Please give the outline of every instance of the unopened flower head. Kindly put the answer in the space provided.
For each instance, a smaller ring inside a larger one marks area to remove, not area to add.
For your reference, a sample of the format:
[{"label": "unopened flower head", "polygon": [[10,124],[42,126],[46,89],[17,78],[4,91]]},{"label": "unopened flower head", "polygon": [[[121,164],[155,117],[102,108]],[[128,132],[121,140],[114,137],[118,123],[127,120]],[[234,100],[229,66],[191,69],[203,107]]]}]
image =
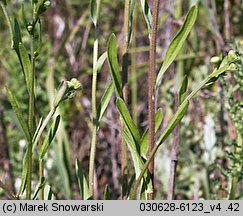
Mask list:
[{"label": "unopened flower head", "polygon": [[236,51],[230,50],[228,53],[228,60],[231,62],[235,62],[238,58],[235,52]]}]

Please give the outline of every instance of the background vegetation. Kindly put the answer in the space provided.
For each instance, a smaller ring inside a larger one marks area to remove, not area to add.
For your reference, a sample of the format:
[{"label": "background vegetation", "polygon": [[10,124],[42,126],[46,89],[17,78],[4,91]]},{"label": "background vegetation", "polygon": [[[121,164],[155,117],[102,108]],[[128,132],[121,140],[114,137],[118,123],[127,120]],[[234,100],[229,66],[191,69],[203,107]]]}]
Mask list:
[{"label": "background vegetation", "polygon": [[[98,57],[102,56],[113,43],[110,37],[113,32],[116,36],[119,66],[124,71],[124,51],[127,55],[128,79],[123,96],[134,122],[141,134],[148,126],[148,82],[149,60],[149,30],[140,1],[135,1],[133,17],[131,44],[124,44],[124,31],[126,31],[124,8],[127,1],[112,1],[106,0],[96,1],[97,11],[90,10],[90,0],[51,0],[51,5],[40,17],[42,28],[42,40],[35,66],[36,79],[35,86],[36,127],[42,116],[46,116],[51,108],[55,90],[61,81],[76,78],[82,85],[82,91],[78,91],[72,100],[62,102],[58,108],[61,118],[56,135],[45,157],[44,173],[45,177],[45,194],[52,191],[54,199],[89,199],[88,185],[80,181],[86,176],[87,184],[91,183],[90,165],[91,143],[96,143],[93,194],[93,199],[119,199],[126,198],[127,192],[122,191],[122,186],[133,182],[135,171],[132,154],[127,150],[128,167],[124,169],[122,149],[122,128],[126,127],[119,114],[119,104],[116,104],[117,92],[112,94],[104,116],[97,126],[93,118],[98,108],[99,101],[112,80],[109,61]],[[155,107],[162,108],[163,120],[158,126],[157,139],[167,126],[178,107],[178,93],[185,76],[188,80],[188,93],[196,88],[214,69],[215,65],[209,62],[212,56],[227,56],[228,51],[233,49],[238,57],[237,66],[239,70],[224,74],[215,82],[209,83],[190,102],[186,115],[156,154],[154,177],[155,199],[243,199],[243,150],[242,146],[243,128],[243,66],[242,62],[243,48],[243,30],[242,26],[243,8],[243,0],[164,0],[159,3],[156,57],[156,71],[158,72],[169,45],[183,23],[188,12],[193,5],[198,4],[198,15],[194,26],[174,62],[163,77],[160,87],[156,89]],[[9,197],[5,187],[15,195],[19,191],[21,184],[23,158],[28,144],[21,126],[9,102],[5,86],[9,86],[18,100],[22,116],[28,120],[28,92],[17,55],[11,48],[8,25],[2,10],[0,10],[0,132],[0,176],[1,184],[0,195],[1,199]],[[12,21],[17,17],[22,36],[22,41],[30,50],[30,38],[23,17],[23,9],[27,20],[31,20],[32,12],[31,0],[8,0],[7,9]],[[32,168],[33,188],[40,188],[38,156],[34,154]],[[174,194],[170,197],[172,165],[175,159],[177,163]],[[94,89],[94,72],[97,72],[97,85]],[[175,154],[175,142],[179,143],[179,151]],[[147,0],[151,11],[153,1]],[[96,68],[97,59],[100,67]],[[43,140],[48,132],[44,133]],[[97,107],[93,107],[94,102]]]}]

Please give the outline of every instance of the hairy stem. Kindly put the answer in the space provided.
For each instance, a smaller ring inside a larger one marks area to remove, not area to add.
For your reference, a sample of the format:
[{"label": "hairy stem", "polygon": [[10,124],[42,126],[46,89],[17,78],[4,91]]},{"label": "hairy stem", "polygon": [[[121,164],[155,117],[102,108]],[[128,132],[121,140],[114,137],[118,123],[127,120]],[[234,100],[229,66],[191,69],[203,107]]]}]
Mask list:
[{"label": "hairy stem", "polygon": [[[32,68],[31,69],[30,80],[29,87],[30,85],[29,100],[29,107],[28,124],[31,136],[32,137],[33,137],[34,129],[34,119],[35,95],[34,91],[35,87],[35,53],[34,55],[35,47],[35,42],[34,38],[35,24],[36,17],[35,16],[35,4],[34,2],[32,6],[33,8],[33,20],[32,25],[33,29],[30,35],[30,39],[31,53],[30,52],[31,58],[31,64]],[[28,154],[27,152],[28,158],[27,186],[26,197],[29,201],[31,198],[31,192],[32,188],[31,184],[32,180],[32,152],[33,142],[30,142],[28,145],[28,150],[27,148]]]},{"label": "hairy stem", "polygon": [[[96,100],[97,82],[97,69],[96,65],[98,60],[98,48],[99,42],[98,44],[99,29],[97,23],[94,23],[95,29],[94,41],[93,50],[93,66],[92,85],[92,114],[93,118],[92,123],[92,133],[91,148],[90,153],[89,172],[89,190],[92,198],[93,196],[94,198],[94,175],[95,159],[96,151],[97,133],[97,129],[98,131],[97,124],[97,104]],[[100,4],[100,0],[98,0],[97,3],[97,9],[99,12]]]},{"label": "hairy stem", "polygon": [[[156,51],[157,31],[158,20],[159,6],[159,0],[154,0],[153,3],[153,16],[152,29],[150,43],[150,52],[149,63],[150,61],[148,77],[149,83],[148,105],[148,109],[149,115],[148,114],[149,124],[149,153],[151,154],[153,151],[155,144],[155,83],[156,63]],[[153,185],[154,183],[154,158],[149,165],[149,171],[152,179]],[[149,200],[153,199],[154,195],[152,191],[151,193],[147,194],[147,196]]]}]

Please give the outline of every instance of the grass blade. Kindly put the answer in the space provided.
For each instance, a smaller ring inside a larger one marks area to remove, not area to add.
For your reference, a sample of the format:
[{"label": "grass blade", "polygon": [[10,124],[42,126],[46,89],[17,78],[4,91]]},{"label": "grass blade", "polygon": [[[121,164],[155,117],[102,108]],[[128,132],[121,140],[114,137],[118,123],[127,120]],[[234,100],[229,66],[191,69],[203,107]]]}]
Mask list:
[{"label": "grass blade", "polygon": [[156,83],[156,87],[158,87],[159,83],[162,78],[163,75],[179,53],[187,37],[192,29],[193,26],[196,20],[198,12],[198,5],[197,7],[196,5],[192,7],[188,13],[186,18],[183,24],[170,44],[166,53],[164,60],[157,77]]},{"label": "grass blade", "polygon": [[75,163],[76,169],[76,173],[78,180],[79,187],[80,191],[80,193],[83,199],[86,200],[90,199],[91,197],[89,190],[87,181],[83,172],[81,168],[80,163],[77,159]]},{"label": "grass blade", "polygon": [[108,58],[108,62],[109,64],[112,77],[115,87],[117,96],[121,96],[122,94],[122,83],[119,66],[117,56],[117,48],[116,37],[113,33],[109,38],[107,52]]}]

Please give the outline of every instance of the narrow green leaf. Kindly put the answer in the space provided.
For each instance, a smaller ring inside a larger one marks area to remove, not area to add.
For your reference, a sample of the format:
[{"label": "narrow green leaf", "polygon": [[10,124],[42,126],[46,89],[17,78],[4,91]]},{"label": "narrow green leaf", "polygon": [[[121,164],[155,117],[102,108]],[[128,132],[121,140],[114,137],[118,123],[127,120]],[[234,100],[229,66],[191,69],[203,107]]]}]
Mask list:
[{"label": "narrow green leaf", "polygon": [[101,69],[104,63],[107,58],[107,52],[104,52],[99,58],[95,66],[95,71],[99,72]]},{"label": "narrow green leaf", "polygon": [[137,147],[133,137],[131,133],[128,129],[126,129],[122,131],[122,136],[126,143],[128,147],[132,157],[133,162],[136,175],[136,177],[138,177],[141,171],[144,164],[141,158],[137,149]]},{"label": "narrow green leaf", "polygon": [[88,186],[87,181],[83,172],[81,168],[80,163],[77,159],[75,162],[76,170],[76,176],[77,174],[78,181],[80,192],[81,195],[84,200],[89,200],[91,198],[91,194],[90,194]]},{"label": "narrow green leaf", "polygon": [[130,46],[132,33],[133,21],[133,17],[135,9],[136,4],[136,0],[131,0],[130,5],[129,20],[129,28],[128,30],[127,41]]},{"label": "narrow green leaf", "polygon": [[142,8],[144,17],[147,25],[148,31],[150,34],[152,27],[152,14],[148,4],[146,0],[140,0],[140,1]]},{"label": "narrow green leaf", "polygon": [[13,35],[14,48],[16,51],[19,56],[19,43],[22,43],[22,39],[20,29],[19,24],[16,18],[14,20],[14,37]]},{"label": "narrow green leaf", "polygon": [[28,142],[31,142],[31,137],[30,133],[29,128],[25,120],[24,119],[23,115],[19,108],[18,102],[16,98],[8,87],[6,87],[7,95],[8,99],[19,122],[22,128],[26,138]]},{"label": "narrow green leaf", "polygon": [[22,167],[23,165],[22,170],[21,185],[19,189],[18,195],[17,195],[18,197],[22,195],[25,189],[27,180],[27,172],[28,168],[27,159],[28,161],[27,154],[27,150],[24,155],[23,162]]},{"label": "narrow green leaf", "polygon": [[26,82],[26,84],[28,92],[30,92],[30,84],[31,68],[31,64],[29,56],[27,51],[25,47],[22,43],[19,43],[19,52],[21,61],[23,66],[24,74]]},{"label": "narrow green leaf", "polygon": [[163,62],[162,67],[161,67],[156,80],[156,87],[158,87],[158,85],[163,75],[175,59],[182,47],[192,28],[196,20],[198,12],[198,5],[197,7],[196,5],[192,7],[188,13],[186,18],[183,24],[170,44],[167,51]]},{"label": "narrow green leaf", "polygon": [[39,181],[36,187],[36,189],[32,199],[35,200],[36,200],[39,192],[43,187],[45,187],[46,180],[45,177],[42,177]]},{"label": "narrow green leaf", "polygon": [[122,83],[119,66],[117,56],[117,49],[116,36],[113,34],[112,34],[109,39],[108,43],[107,54],[108,58],[108,62],[109,64],[112,77],[115,87],[117,96],[121,96],[122,94]]},{"label": "narrow green leaf", "polygon": [[109,189],[108,184],[106,184],[104,192],[104,200],[110,200],[110,193]]},{"label": "narrow green leaf", "polygon": [[95,26],[97,23],[98,14],[97,9],[97,4],[96,0],[91,0],[90,5],[90,10],[91,18]]},{"label": "narrow green leaf", "polygon": [[[144,158],[146,158],[147,153],[149,148],[149,133],[147,128],[143,135],[141,139],[140,155]],[[156,133],[161,125],[163,118],[163,112],[162,108],[160,108],[156,111],[155,120],[155,133]]]},{"label": "narrow green leaf", "polygon": [[179,107],[177,111],[174,115],[172,119],[170,121],[168,125],[165,130],[160,137],[157,143],[157,145],[161,145],[167,138],[172,132],[178,123],[180,123],[181,119],[183,118],[187,111],[189,105],[189,101],[188,100],[184,100],[184,101]]},{"label": "narrow green leaf", "polygon": [[40,157],[39,157],[41,161],[43,159],[48,149],[56,134],[60,121],[60,115],[58,115],[52,125],[48,132],[47,136],[45,138],[42,146],[40,152]]},{"label": "narrow green leaf", "polygon": [[179,104],[183,104],[181,103],[185,100],[186,96],[186,93],[188,85],[188,78],[186,74],[185,76],[179,91]]},{"label": "narrow green leaf", "polygon": [[136,179],[136,175],[134,174],[133,174],[130,180],[128,185],[126,194],[127,196],[128,197],[130,193],[132,186],[134,183]]},{"label": "narrow green leaf", "polygon": [[27,22],[26,15],[25,11],[24,4],[21,5],[22,19],[24,24],[27,30],[28,23],[27,25]]},{"label": "narrow green leaf", "polygon": [[97,118],[96,116],[97,122],[97,126],[99,126],[101,120],[107,107],[109,103],[114,90],[114,86],[113,81],[107,88],[102,97],[97,110]]},{"label": "narrow green leaf", "polygon": [[[38,134],[41,127],[43,123],[43,117],[41,117],[39,121],[38,125],[35,131],[34,135],[32,139],[32,141],[35,141],[32,143],[36,143],[35,142],[37,135]],[[33,147],[34,149],[34,146]]]},{"label": "narrow green leaf", "polygon": [[139,131],[137,127],[133,121],[129,112],[124,101],[120,98],[117,98],[116,104],[120,114],[127,128],[128,128],[132,135],[134,139],[137,146],[137,150],[139,151],[139,149],[140,149],[138,145],[140,140],[140,135]]},{"label": "narrow green leaf", "polygon": [[[122,134],[123,138],[128,146],[129,150],[131,154],[134,166],[136,179],[138,178],[144,166],[144,163],[137,150],[136,144],[133,137],[131,133],[128,129],[129,128],[124,128],[126,129],[122,131]],[[145,188],[148,193],[152,191],[153,189],[153,187],[151,179],[147,172],[144,174],[144,178],[143,178],[146,182],[145,181],[146,188]]]},{"label": "narrow green leaf", "polygon": [[50,185],[46,185],[44,193],[46,194],[44,194],[46,198],[47,196],[47,200],[53,200],[53,192]]}]

